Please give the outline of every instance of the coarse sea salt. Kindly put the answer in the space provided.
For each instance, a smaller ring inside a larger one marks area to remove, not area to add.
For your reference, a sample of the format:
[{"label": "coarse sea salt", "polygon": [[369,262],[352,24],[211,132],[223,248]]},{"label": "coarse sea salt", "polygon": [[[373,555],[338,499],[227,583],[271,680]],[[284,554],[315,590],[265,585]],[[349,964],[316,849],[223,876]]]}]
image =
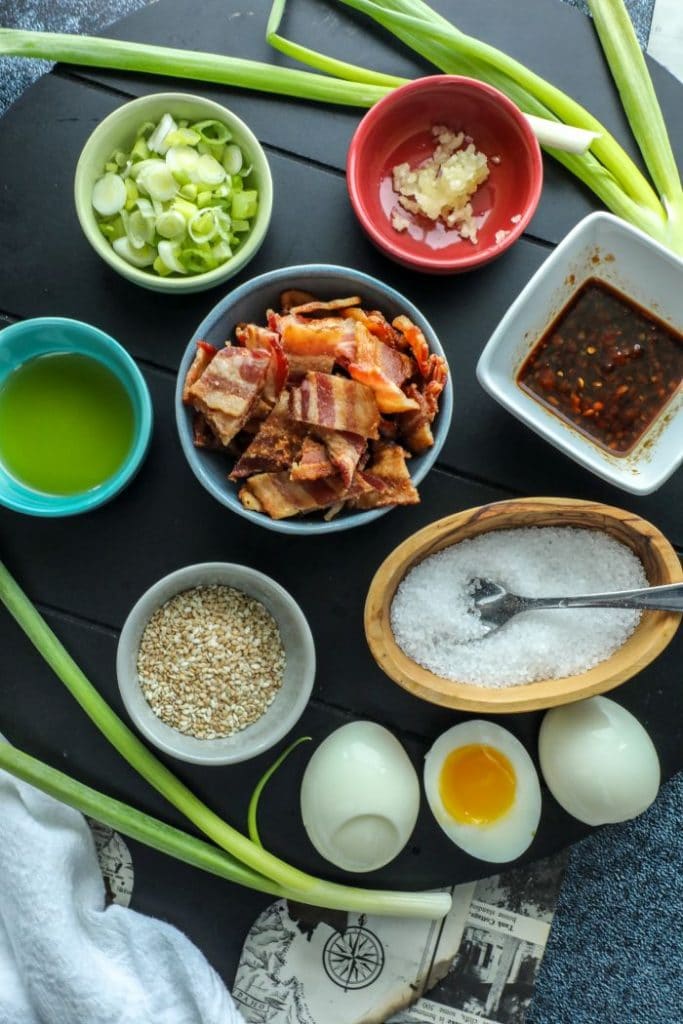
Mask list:
[{"label": "coarse sea salt", "polygon": [[630,549],[601,531],[564,527],[532,527],[488,532],[453,545],[423,560],[405,576],[398,588],[391,607],[391,625],[397,644],[411,659],[441,677],[491,687],[502,687],[582,673],[607,658],[625,642],[639,623],[639,611],[591,608],[536,611],[520,614],[499,630],[487,635],[489,628],[476,613],[468,584],[474,577],[487,577],[515,593],[529,597],[578,595],[648,586],[643,565]]}]

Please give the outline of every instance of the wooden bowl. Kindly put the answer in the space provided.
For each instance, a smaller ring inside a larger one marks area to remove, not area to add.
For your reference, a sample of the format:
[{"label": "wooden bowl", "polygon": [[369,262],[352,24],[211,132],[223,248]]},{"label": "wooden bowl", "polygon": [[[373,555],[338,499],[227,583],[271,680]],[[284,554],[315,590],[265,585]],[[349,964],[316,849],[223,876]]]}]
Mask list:
[{"label": "wooden bowl", "polygon": [[489,688],[439,677],[410,659],[395,642],[390,623],[390,608],[398,585],[410,569],[431,554],[460,541],[489,531],[534,526],[566,526],[601,530],[628,546],[642,561],[650,586],[683,581],[683,572],[677,554],[662,533],[650,523],[631,512],[597,503],[574,499],[532,498],[504,501],[470,509],[436,521],[408,538],[385,559],[372,580],[365,606],[365,633],[371,651],[380,668],[392,679],[415,696],[439,705],[471,712],[507,713],[539,710],[606,692],[638,673],[662,651],[674,636],[682,614],[659,611],[644,612],[634,634],[613,654],[598,665],[578,675],[501,688]]}]

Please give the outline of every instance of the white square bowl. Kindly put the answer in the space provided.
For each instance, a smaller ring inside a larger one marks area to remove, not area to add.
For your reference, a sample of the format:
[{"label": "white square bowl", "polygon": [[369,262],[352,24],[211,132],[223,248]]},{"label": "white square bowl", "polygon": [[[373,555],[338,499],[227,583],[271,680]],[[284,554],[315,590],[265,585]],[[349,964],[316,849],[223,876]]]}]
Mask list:
[{"label": "white square bowl", "polygon": [[683,260],[645,234],[610,214],[598,212],[587,216],[569,233],[537,271],[508,310],[482,352],[476,369],[480,385],[511,413],[569,457],[616,486],[635,494],[649,494],[662,485],[683,462],[683,390],[681,386],[628,455],[614,456],[521,389],[516,380],[522,364],[539,339],[585,281],[592,277],[607,282],[676,331],[683,329]]}]

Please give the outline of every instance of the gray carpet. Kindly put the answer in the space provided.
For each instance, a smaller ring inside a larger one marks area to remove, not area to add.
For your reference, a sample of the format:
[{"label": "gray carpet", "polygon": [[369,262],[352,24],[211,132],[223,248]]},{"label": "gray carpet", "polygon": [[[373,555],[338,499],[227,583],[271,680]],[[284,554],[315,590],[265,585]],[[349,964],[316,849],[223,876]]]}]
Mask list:
[{"label": "gray carpet", "polygon": [[[683,775],[663,788],[654,807],[637,821],[606,829],[574,847],[527,1024],[683,1024],[683,889],[680,876],[683,865]],[[0,0],[0,25],[71,31],[92,31],[145,5],[145,0]],[[45,62],[0,59],[0,113],[48,67]],[[629,0],[628,4],[641,42],[647,41],[654,0]],[[585,9],[582,0],[565,0]]]}]

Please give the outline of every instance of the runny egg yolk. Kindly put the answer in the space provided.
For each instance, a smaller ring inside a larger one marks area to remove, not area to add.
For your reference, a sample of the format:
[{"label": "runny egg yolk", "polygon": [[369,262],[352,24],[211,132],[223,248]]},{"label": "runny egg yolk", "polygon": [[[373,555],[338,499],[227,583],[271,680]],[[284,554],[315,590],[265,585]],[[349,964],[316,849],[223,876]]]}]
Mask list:
[{"label": "runny egg yolk", "polygon": [[510,760],[498,750],[493,747],[481,744],[470,744],[451,751],[443,763],[439,777],[439,792],[446,811],[457,822],[469,825],[487,825],[495,822],[506,814],[514,802],[516,789],[516,776]]}]

